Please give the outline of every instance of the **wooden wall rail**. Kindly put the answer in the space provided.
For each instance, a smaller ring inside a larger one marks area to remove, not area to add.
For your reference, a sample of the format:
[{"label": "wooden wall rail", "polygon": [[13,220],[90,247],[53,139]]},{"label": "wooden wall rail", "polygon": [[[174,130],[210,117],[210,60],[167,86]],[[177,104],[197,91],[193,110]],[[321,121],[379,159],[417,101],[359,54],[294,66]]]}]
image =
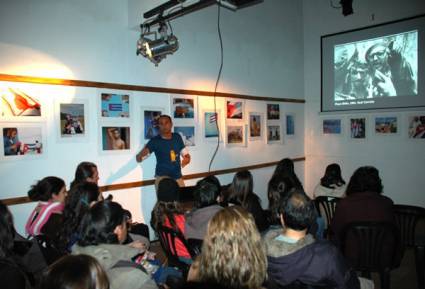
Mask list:
[{"label": "wooden wall rail", "polygon": [[[271,162],[247,166],[218,170],[207,172],[191,174],[182,177],[187,180],[192,179],[202,178],[210,175],[220,175],[232,173],[243,170],[251,170],[274,166],[279,162],[277,161]],[[100,187],[100,191],[104,192],[118,190],[140,187],[146,186],[153,185],[155,180],[151,179],[147,180],[135,182],[124,183],[108,185]],[[10,198],[1,200],[4,204],[9,205],[13,205],[24,204],[32,201],[27,197],[17,197],[15,198]],[[292,158],[293,162],[305,161],[305,157]]]},{"label": "wooden wall rail", "polygon": [[[123,84],[102,82],[87,81],[81,80],[61,79],[53,78],[35,77],[16,75],[0,74],[0,81],[21,82],[41,84],[60,85],[68,86],[89,87],[137,91],[178,94],[208,96],[214,96],[214,92],[212,91],[189,90],[183,89],[168,88],[147,86]],[[251,100],[297,103],[305,103],[305,100],[301,99],[284,98],[280,98],[261,96],[246,95],[230,93],[218,92],[217,91],[216,96],[221,97],[227,97]]]}]

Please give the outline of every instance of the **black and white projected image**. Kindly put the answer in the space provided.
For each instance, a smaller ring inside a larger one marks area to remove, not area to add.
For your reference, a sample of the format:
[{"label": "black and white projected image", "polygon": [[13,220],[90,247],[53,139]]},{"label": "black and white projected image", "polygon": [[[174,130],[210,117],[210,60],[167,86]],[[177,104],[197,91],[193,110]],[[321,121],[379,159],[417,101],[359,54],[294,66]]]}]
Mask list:
[{"label": "black and white projected image", "polygon": [[336,105],[353,104],[352,100],[359,100],[358,105],[379,97],[393,97],[417,95],[418,65],[418,30],[355,42],[347,43],[334,46],[334,101]]}]

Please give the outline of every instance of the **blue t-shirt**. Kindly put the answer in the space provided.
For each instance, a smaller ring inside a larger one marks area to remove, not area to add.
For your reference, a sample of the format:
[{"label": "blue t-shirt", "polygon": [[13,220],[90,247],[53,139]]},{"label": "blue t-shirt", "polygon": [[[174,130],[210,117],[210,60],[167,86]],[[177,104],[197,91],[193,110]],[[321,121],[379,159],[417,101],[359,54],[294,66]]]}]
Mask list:
[{"label": "blue t-shirt", "polygon": [[155,173],[156,176],[168,176],[174,179],[178,179],[182,177],[181,170],[180,159],[180,155],[181,151],[185,146],[183,141],[180,135],[176,133],[172,133],[172,139],[165,139],[158,135],[153,138],[147,143],[146,147],[149,149],[150,153],[155,153],[157,161]]}]

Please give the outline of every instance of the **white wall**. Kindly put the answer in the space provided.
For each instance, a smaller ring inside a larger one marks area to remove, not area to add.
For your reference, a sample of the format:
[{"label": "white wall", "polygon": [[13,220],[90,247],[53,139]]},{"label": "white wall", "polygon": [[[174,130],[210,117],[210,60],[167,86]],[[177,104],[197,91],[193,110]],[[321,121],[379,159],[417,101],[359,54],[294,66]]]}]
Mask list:
[{"label": "white wall", "polygon": [[[155,67],[147,60],[136,56],[136,43],[140,33],[134,29],[135,13],[141,15],[147,8],[136,8],[140,3],[152,6],[152,1],[78,0],[37,0],[0,1],[0,73],[109,82],[213,91],[219,66],[219,44],[216,29],[217,7],[211,7],[176,20],[172,22],[174,31],[180,41],[180,50]],[[61,176],[68,184],[72,179],[76,165],[83,160],[96,162],[100,171],[100,185],[149,179],[153,177],[155,162],[153,156],[141,165],[135,163],[134,156],[144,142],[141,138],[140,106],[169,107],[169,95],[140,92],[132,92],[133,117],[131,121],[132,150],[128,153],[116,155],[101,154],[99,147],[99,123],[97,117],[97,100],[100,90],[93,88],[70,87],[9,83],[2,82],[0,89],[10,86],[19,87],[38,97],[47,113],[42,123],[46,126],[47,137],[45,157],[39,160],[3,161],[0,166],[0,198],[23,196],[35,181],[49,175]],[[303,42],[302,3],[298,1],[269,0],[260,5],[235,12],[222,10],[221,23],[224,45],[224,64],[222,78],[218,90],[228,92],[276,97],[303,98]],[[263,142],[248,142],[247,148],[220,149],[212,169],[222,169],[278,160],[284,157],[298,157],[304,155],[304,104],[281,103],[281,111],[296,113],[296,133],[294,138],[286,138],[283,145],[267,145]],[[89,138],[84,142],[60,142],[56,134],[54,104],[71,99],[86,99],[89,109]],[[149,221],[151,208],[156,200],[151,186],[138,189],[114,192],[115,199],[131,210],[136,220]],[[206,171],[215,145],[201,142],[199,146],[192,150],[193,163],[185,170],[185,174]],[[263,200],[263,206],[267,206],[265,191],[272,168],[254,170],[255,188]],[[12,206],[17,229],[22,232],[24,223],[34,204]],[[246,101],[246,111],[265,112],[265,102]],[[212,107],[212,98],[199,97],[199,105],[203,109]],[[304,165],[297,162],[296,169],[303,179]],[[231,182],[232,175],[219,176],[223,183]]]},{"label": "white wall", "polygon": [[303,0],[304,36],[304,79],[306,104],[305,109],[306,124],[305,137],[305,147],[306,161],[305,172],[306,190],[310,193],[323,175],[326,165],[333,162],[339,163],[342,167],[344,177],[347,182],[355,169],[364,165],[372,165],[378,168],[384,185],[384,193],[398,203],[425,206],[425,199],[423,195],[425,184],[425,158],[423,141],[417,140],[411,140],[407,138],[407,116],[411,111],[394,111],[400,118],[401,133],[393,137],[374,136],[372,129],[373,117],[385,113],[371,112],[359,114],[367,117],[367,136],[366,140],[358,142],[350,140],[347,125],[350,117],[358,115],[354,113],[342,113],[331,116],[341,117],[345,122],[345,134],[337,137],[322,135],[322,119],[330,115],[320,114],[320,37],[324,35],[400,19],[420,14],[425,12],[425,2],[421,0],[411,0],[407,1],[397,0],[377,0],[373,1],[361,0],[353,1],[354,14],[346,17],[342,15],[340,9],[331,8],[328,0]]}]

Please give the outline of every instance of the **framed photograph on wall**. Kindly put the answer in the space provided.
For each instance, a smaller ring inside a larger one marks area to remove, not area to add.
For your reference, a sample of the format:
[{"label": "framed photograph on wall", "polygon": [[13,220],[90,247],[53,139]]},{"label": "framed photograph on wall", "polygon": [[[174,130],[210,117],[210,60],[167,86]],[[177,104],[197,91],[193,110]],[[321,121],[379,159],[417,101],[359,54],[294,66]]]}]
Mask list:
[{"label": "framed photograph on wall", "polygon": [[100,90],[99,102],[100,110],[100,115],[103,120],[112,120],[110,119],[119,120],[117,119],[129,120],[131,117],[131,95],[129,92],[112,90]]},{"label": "framed photograph on wall", "polygon": [[45,125],[40,123],[3,123],[1,126],[1,130],[3,135],[0,156],[0,160],[7,160],[11,161],[38,158],[42,157],[46,155],[46,132]]},{"label": "framed photograph on wall", "polygon": [[203,130],[203,136],[204,140],[208,141],[217,142],[217,138],[219,137],[221,142],[222,141],[222,137],[223,133],[222,134],[221,115],[221,110],[216,110],[216,113],[212,110],[206,110],[201,112],[203,124],[202,122]]},{"label": "framed photograph on wall", "polygon": [[322,122],[323,134],[328,135],[341,135],[342,133],[342,120],[340,119],[323,119]]},{"label": "framed photograph on wall", "polygon": [[182,119],[192,120],[196,121],[196,116],[197,98],[196,96],[178,95],[180,96],[175,95],[171,95],[171,117],[177,120]]},{"label": "framed photograph on wall", "polygon": [[55,104],[55,125],[59,141],[65,141],[86,140],[88,136],[88,104],[87,100],[81,99],[74,99],[71,101],[57,101]]},{"label": "framed photograph on wall", "polygon": [[393,115],[391,116],[376,116],[374,119],[374,128],[375,134],[380,135],[394,135],[399,133],[398,118],[399,120],[398,116]]},{"label": "framed photograph on wall", "polygon": [[178,134],[182,137],[184,144],[188,147],[192,147],[196,145],[196,140],[195,142],[196,137],[195,130],[196,132],[195,126],[174,126],[174,132]]},{"label": "framed photograph on wall", "polygon": [[248,137],[250,141],[262,140],[264,135],[264,131],[263,127],[265,122],[264,115],[263,113],[255,112],[249,112],[249,128]]},{"label": "framed photograph on wall", "polygon": [[285,115],[286,129],[286,135],[289,136],[294,136],[295,134],[295,114],[287,114]]},{"label": "framed photograph on wall", "polygon": [[239,125],[237,124],[231,125],[226,125],[226,145],[227,147],[240,146],[246,146],[245,131],[245,125],[243,124]]},{"label": "framed photograph on wall", "polygon": [[44,116],[45,112],[39,95],[34,95],[35,92],[31,92],[31,91],[13,87],[6,87],[0,95],[0,120],[19,121],[40,121]]},{"label": "framed photograph on wall", "polygon": [[104,152],[123,152],[123,151],[127,152],[131,149],[130,128],[129,126],[101,126],[101,151]]},{"label": "framed photograph on wall", "polygon": [[233,99],[226,99],[225,103],[226,107],[226,120],[241,121],[243,121],[245,116],[245,103],[243,100]]},{"label": "framed photograph on wall", "polygon": [[144,126],[143,131],[144,139],[147,140],[152,138],[158,135],[159,134],[159,130],[158,121],[160,116],[165,113],[165,109],[164,108],[154,107],[142,107],[141,110],[141,115],[142,119],[141,124],[142,122]]},{"label": "framed photograph on wall", "polygon": [[366,117],[358,117],[354,118],[350,118],[350,123],[349,121],[350,127],[350,135],[351,139],[365,139],[366,137]]},{"label": "framed photograph on wall", "polygon": [[267,104],[267,120],[279,120],[280,118],[280,105],[278,104]]},{"label": "framed photograph on wall", "polygon": [[267,133],[267,143],[270,144],[281,144],[283,143],[282,132],[282,128],[281,124],[276,124],[278,123],[272,124],[268,123],[267,126],[266,135]]},{"label": "framed photograph on wall", "polygon": [[425,114],[418,114],[416,115],[412,115],[408,116],[408,137],[414,139],[425,139]]}]

